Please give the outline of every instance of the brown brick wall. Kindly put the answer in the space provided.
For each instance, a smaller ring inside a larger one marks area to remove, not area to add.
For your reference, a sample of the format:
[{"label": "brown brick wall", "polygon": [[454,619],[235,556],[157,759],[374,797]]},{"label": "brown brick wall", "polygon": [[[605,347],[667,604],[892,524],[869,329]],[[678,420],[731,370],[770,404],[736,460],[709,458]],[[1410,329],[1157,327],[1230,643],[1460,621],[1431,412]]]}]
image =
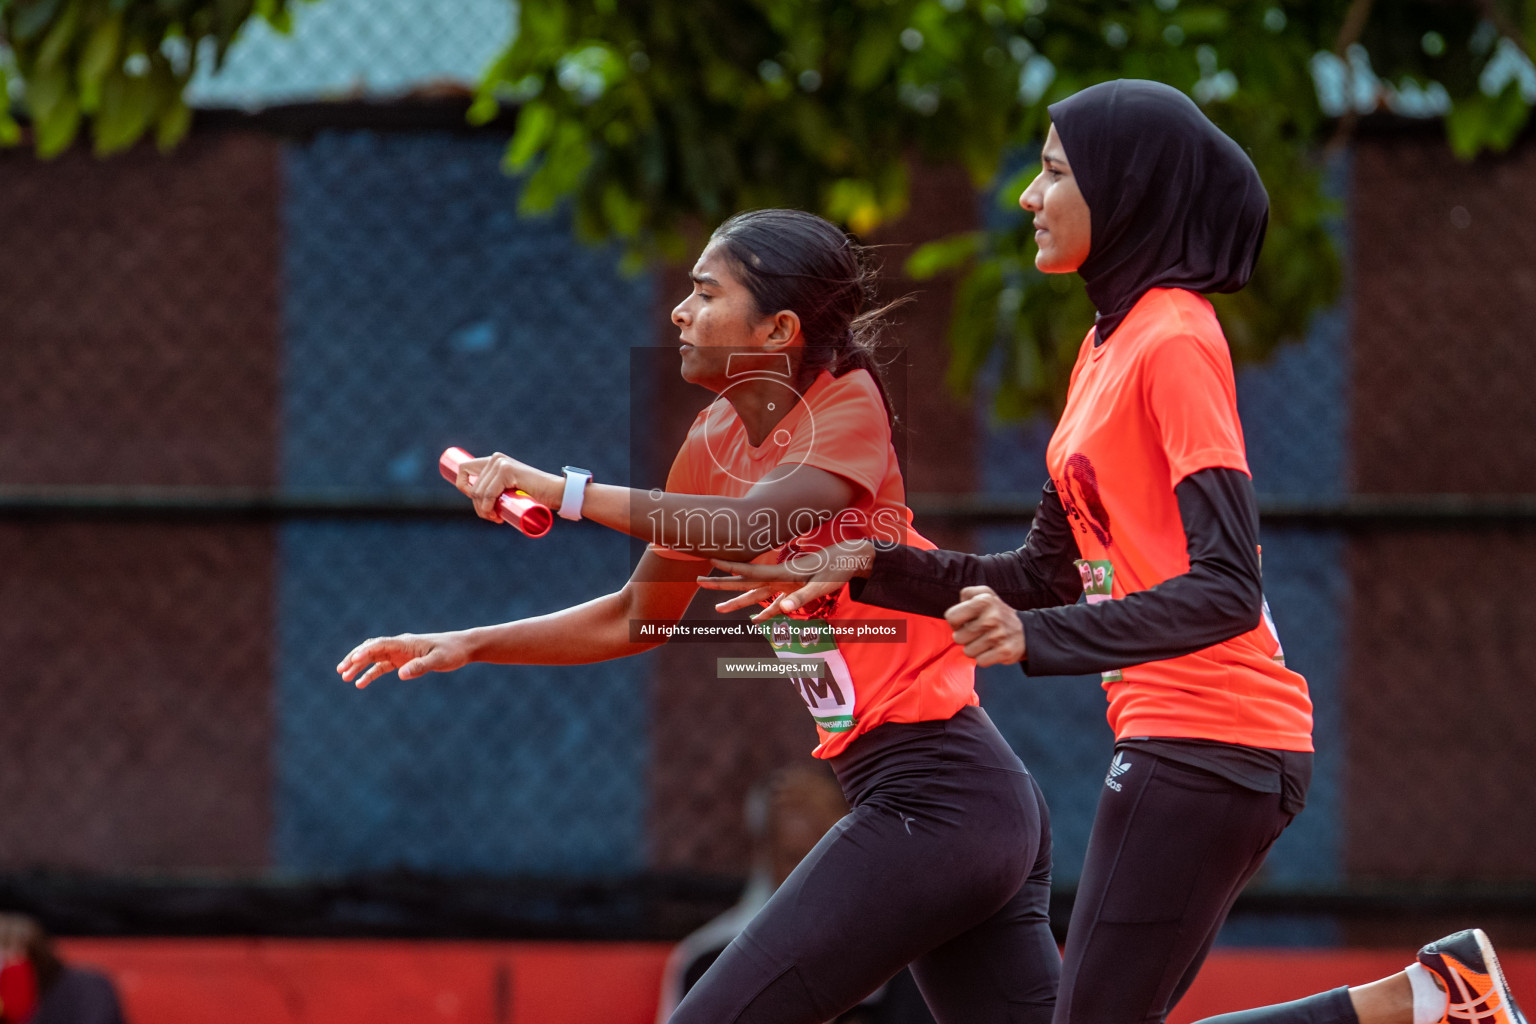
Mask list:
[{"label": "brown brick wall", "polygon": [[1351,214],[1354,252],[1352,443],[1354,490],[1364,493],[1528,493],[1536,489],[1536,240],[1536,144],[1525,144],[1510,155],[1465,164],[1456,160],[1438,137],[1413,136],[1366,140],[1355,148]]},{"label": "brown brick wall", "polygon": [[[1350,880],[1536,881],[1536,817],[1530,813],[1536,745],[1532,737],[1536,658],[1536,530],[1465,525],[1356,533],[1348,555],[1352,587],[1346,708],[1345,865]],[[1454,159],[1437,136],[1403,135],[1362,140],[1356,147],[1351,212],[1354,250],[1352,444],[1354,490],[1366,494],[1531,493],[1536,490],[1536,354],[1529,328],[1536,305],[1536,144],[1467,165]]]},{"label": "brown brick wall", "polygon": [[948,276],[917,282],[905,277],[901,267],[919,244],[977,228],[980,202],[974,186],[963,168],[915,165],[912,170],[911,208],[905,217],[871,238],[884,269],[888,296],[911,295],[914,301],[896,312],[893,340],[907,351],[906,407],[907,483],[908,492],[964,493],[974,489],[976,479],[975,454],[977,421],[972,402],[954,397],[943,384],[949,361],[948,332],[955,290],[953,279]]},{"label": "brown brick wall", "polygon": [[[146,147],[103,162],[77,150],[45,164],[23,151],[0,152],[0,309],[0,484],[272,486],[277,474],[280,249],[278,142],[255,133],[194,136],[169,159]],[[270,824],[273,531],[262,525],[13,520],[0,524],[0,644],[8,664],[0,679],[1,806],[0,871],[40,865],[111,872],[256,869],[266,864]]]},{"label": "brown brick wall", "polygon": [[271,774],[272,531],[258,526],[75,523],[0,524],[0,647],[7,665],[0,675],[0,808],[0,872],[41,866],[109,873],[257,869],[267,864]]},{"label": "brown brick wall", "polygon": [[168,159],[147,146],[103,162],[77,150],[45,163],[20,150],[0,151],[0,310],[0,484],[130,484],[269,485],[275,482],[278,381],[279,263],[277,140],[252,133],[195,136]]},{"label": "brown brick wall", "polygon": [[1530,804],[1536,793],[1536,743],[1532,730],[1536,683],[1536,531],[1411,531],[1355,539],[1350,552],[1354,615],[1345,717],[1347,732],[1347,873],[1352,880],[1536,880],[1536,818]]}]

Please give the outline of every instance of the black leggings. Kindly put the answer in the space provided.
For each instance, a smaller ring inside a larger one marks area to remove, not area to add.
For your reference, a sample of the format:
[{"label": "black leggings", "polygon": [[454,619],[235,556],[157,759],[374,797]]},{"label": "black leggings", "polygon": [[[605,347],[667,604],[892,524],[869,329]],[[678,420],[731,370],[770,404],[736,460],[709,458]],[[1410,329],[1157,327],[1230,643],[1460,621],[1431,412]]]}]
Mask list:
[{"label": "black leggings", "polygon": [[1198,1024],[1360,1024],[1347,987],[1341,987],[1330,991],[1290,1002],[1226,1014],[1206,1019]]},{"label": "black leggings", "polygon": [[828,832],[685,997],[670,1019],[673,1024],[820,1024],[853,1007],[908,964],[929,1007],[941,1024],[1048,1024],[1059,975],[1059,956],[1048,926],[1050,848],[1048,816],[1041,791],[980,708],[967,707],[949,721],[883,724],[860,738],[831,763],[853,810]]},{"label": "black leggings", "polygon": [[1101,794],[1067,935],[1054,1024],[1160,1024],[1193,981],[1236,898],[1293,815],[1281,809],[1281,795],[1255,792],[1207,771],[1132,748],[1122,750]]}]

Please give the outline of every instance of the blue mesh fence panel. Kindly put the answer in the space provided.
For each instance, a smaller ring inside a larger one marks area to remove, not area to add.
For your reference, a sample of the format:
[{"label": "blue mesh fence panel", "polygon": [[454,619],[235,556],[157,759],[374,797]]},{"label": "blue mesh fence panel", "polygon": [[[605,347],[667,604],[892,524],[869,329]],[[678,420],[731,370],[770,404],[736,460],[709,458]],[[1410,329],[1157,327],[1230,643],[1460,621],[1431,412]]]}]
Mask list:
[{"label": "blue mesh fence panel", "polygon": [[368,132],[333,132],[290,150],[286,161],[287,203],[283,485],[295,489],[336,487],[441,492],[436,456],[451,443],[482,455],[498,449],[545,469],[572,463],[594,470],[600,479],[622,479],[628,468],[629,349],[651,339],[651,278],[618,274],[615,251],[581,246],[564,216],[520,220],[516,213],[517,187],[499,168],[502,140],[441,134],[385,135]]},{"label": "blue mesh fence panel", "polygon": [[[353,692],[331,669],[348,648],[368,635],[483,624],[548,611],[616,589],[629,574],[626,539],[594,526],[562,523],[537,542],[472,518],[466,506],[464,525],[291,522],[282,535],[276,861],[287,868],[330,871],[403,865],[430,870],[582,874],[641,867],[645,760],[643,664],[627,661],[575,668],[486,668],[404,685],[391,678],[364,695]],[[629,351],[651,316],[651,281],[618,274],[613,251],[582,247],[563,217],[521,221],[515,214],[516,184],[500,172],[501,140],[448,134],[386,135],[336,132],[290,148],[287,157],[285,359],[282,484],[295,492],[339,488],[382,495],[451,495],[436,468],[437,453],[454,443],[481,455],[500,449],[545,469],[581,463],[605,480],[625,479],[629,457]]]},{"label": "blue mesh fence panel", "polygon": [[1348,395],[1347,390],[1348,311],[1340,307],[1318,314],[1305,341],[1279,348],[1265,364],[1240,368],[1237,374],[1238,401],[1255,488],[1262,497],[1289,502],[1340,500],[1346,492]]},{"label": "blue mesh fence panel", "polygon": [[285,870],[324,873],[401,867],[451,873],[607,874],[642,868],[646,757],[644,677],[633,660],[569,667],[484,666],[402,683],[391,674],[361,692],[338,678],[333,667],[353,645],[369,636],[485,624],[553,610],[622,583],[611,570],[625,560],[624,537],[591,525],[561,523],[559,532],[537,541],[476,519],[464,524],[292,522],[281,536],[274,864]]},{"label": "blue mesh fence panel", "polygon": [[[1341,299],[1334,307],[1316,313],[1304,340],[1279,347],[1264,364],[1238,368],[1237,377],[1238,403],[1243,422],[1248,455],[1258,494],[1290,502],[1337,500],[1346,495],[1349,460],[1350,369],[1349,330],[1351,316],[1350,281],[1350,234],[1346,217],[1334,218],[1328,227],[1340,252],[1344,275]],[[1350,161],[1346,153],[1333,157],[1326,170],[1325,187],[1329,194],[1348,204]]]},{"label": "blue mesh fence panel", "polygon": [[998,666],[978,671],[983,707],[1040,783],[1050,808],[1053,845],[1053,885],[1074,886],[1081,873],[1094,815],[1113,748],[1113,735],[1105,719],[1106,701],[1097,677],[1025,677],[1017,666]]},{"label": "blue mesh fence panel", "polygon": [[1349,587],[1345,540],[1341,532],[1293,527],[1263,529],[1264,589],[1286,657],[1286,665],[1306,677],[1314,708],[1314,762],[1307,806],[1276,843],[1257,881],[1289,886],[1321,886],[1341,880],[1342,776],[1346,761],[1342,727],[1344,658],[1348,640],[1345,629]]}]

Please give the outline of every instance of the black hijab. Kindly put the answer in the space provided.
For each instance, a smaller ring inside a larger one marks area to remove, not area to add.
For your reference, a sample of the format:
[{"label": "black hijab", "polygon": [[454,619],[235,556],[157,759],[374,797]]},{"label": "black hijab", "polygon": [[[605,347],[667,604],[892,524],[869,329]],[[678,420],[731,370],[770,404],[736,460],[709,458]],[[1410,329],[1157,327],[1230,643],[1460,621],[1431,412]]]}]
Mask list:
[{"label": "black hijab", "polygon": [[1091,249],[1079,272],[1098,311],[1096,344],[1106,339],[1145,292],[1155,287],[1178,287],[1200,292],[1235,292],[1249,281],[1263,241],[1268,220],[1268,197],[1256,170],[1242,149],[1211,122],[1189,97],[1171,87],[1156,82],[1128,79],[1091,86],[1047,108],[1091,215]]}]

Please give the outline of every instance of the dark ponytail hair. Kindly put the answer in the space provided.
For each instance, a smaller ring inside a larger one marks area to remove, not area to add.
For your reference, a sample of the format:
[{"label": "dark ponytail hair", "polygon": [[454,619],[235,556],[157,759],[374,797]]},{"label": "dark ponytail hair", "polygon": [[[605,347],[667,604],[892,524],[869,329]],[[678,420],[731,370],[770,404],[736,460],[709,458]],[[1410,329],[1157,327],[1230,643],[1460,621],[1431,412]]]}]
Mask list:
[{"label": "dark ponytail hair", "polygon": [[805,342],[804,355],[795,387],[801,394],[823,369],[838,377],[859,368],[870,372],[890,418],[895,414],[876,352],[887,325],[887,313],[904,300],[876,307],[876,269],[866,249],[833,224],[815,215],[794,209],[765,209],[739,213],[722,224],[710,238],[728,255],[762,317],[785,309],[798,314]]}]

